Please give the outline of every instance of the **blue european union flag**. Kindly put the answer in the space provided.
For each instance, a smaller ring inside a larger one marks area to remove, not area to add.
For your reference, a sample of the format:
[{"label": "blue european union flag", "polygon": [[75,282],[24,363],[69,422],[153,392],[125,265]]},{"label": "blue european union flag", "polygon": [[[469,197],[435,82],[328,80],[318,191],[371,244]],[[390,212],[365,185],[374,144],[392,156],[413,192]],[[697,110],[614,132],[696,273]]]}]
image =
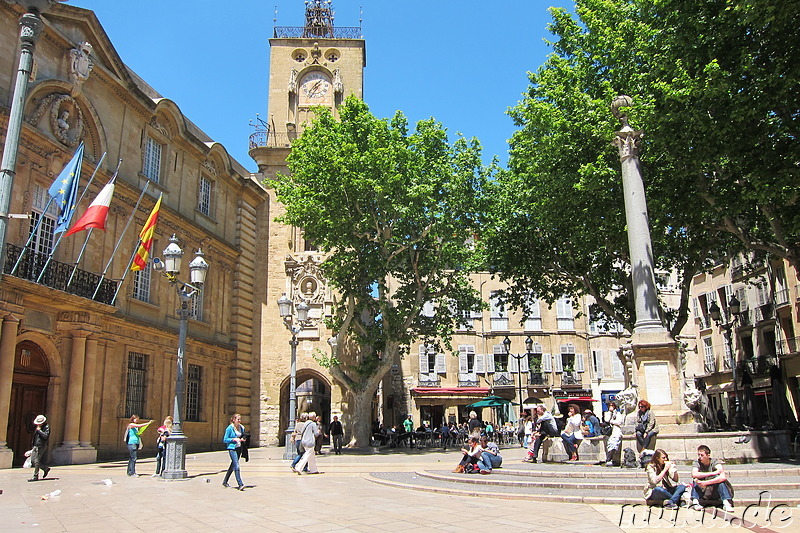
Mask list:
[{"label": "blue european union flag", "polygon": [[70,161],[64,168],[48,190],[49,195],[52,197],[59,210],[59,215],[54,233],[62,232],[67,230],[73,213],[76,207],[77,201],[77,190],[78,192],[84,149],[84,144],[81,143]]}]

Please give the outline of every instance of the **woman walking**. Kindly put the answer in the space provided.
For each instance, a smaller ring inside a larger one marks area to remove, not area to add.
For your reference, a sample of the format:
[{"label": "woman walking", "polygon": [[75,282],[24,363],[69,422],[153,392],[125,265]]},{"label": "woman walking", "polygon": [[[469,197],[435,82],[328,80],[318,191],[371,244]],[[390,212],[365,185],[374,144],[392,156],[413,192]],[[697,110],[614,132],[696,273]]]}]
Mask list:
[{"label": "woman walking", "polygon": [[227,488],[229,486],[228,482],[232,473],[234,473],[238,486],[238,490],[243,491],[244,487],[240,473],[239,459],[242,454],[245,428],[241,423],[241,415],[237,413],[231,417],[229,426],[227,427],[222,441],[227,445],[227,449],[231,460],[231,463],[224,478],[222,485]]},{"label": "woman walking", "polygon": [[307,465],[308,467],[308,474],[320,474],[316,464],[315,451],[316,438],[321,432],[315,421],[316,417],[312,413],[308,415],[308,420],[304,426],[300,437],[301,443],[305,451],[301,459],[295,467],[295,471],[300,476]]},{"label": "woman walking", "polygon": [[126,441],[129,452],[129,460],[127,470],[127,475],[133,477],[139,477],[136,473],[136,463],[138,450],[141,444],[141,436],[138,428],[145,428],[153,422],[151,421],[144,423],[139,423],[139,416],[134,414],[130,419],[130,423],[127,425],[125,443]]}]

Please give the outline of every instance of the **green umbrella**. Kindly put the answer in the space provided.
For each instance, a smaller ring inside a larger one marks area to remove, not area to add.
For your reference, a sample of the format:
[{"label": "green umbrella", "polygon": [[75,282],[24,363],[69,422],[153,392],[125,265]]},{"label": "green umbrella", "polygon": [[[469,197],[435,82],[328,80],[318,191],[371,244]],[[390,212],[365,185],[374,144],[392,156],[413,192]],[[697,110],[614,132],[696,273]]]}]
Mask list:
[{"label": "green umbrella", "polygon": [[508,404],[515,405],[519,405],[504,398],[496,396],[489,396],[470,404],[466,408],[498,407],[502,407]]}]

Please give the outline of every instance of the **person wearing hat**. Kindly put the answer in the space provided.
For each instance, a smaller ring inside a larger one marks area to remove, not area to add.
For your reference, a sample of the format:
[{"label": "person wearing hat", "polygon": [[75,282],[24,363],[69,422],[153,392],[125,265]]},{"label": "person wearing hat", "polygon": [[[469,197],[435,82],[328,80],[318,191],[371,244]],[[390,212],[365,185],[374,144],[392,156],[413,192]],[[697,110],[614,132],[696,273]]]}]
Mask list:
[{"label": "person wearing hat", "polygon": [[34,469],[33,477],[27,481],[38,481],[40,467],[43,472],[43,478],[46,478],[51,468],[42,464],[42,459],[45,453],[50,433],[50,429],[45,415],[38,415],[34,420],[35,429],[33,433],[31,455],[30,453],[31,465]]}]

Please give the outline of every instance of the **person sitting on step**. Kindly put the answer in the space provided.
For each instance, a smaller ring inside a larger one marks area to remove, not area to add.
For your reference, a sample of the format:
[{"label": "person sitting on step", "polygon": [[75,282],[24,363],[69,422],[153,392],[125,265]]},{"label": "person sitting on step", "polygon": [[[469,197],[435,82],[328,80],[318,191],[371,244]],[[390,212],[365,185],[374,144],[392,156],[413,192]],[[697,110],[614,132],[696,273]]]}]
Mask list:
[{"label": "person sitting on step", "polygon": [[527,462],[536,463],[539,450],[543,441],[547,437],[555,437],[559,435],[558,428],[555,419],[551,413],[547,411],[543,405],[538,405],[536,409],[537,416],[536,425],[532,434],[532,441],[528,448],[527,456],[522,462]]},{"label": "person sitting on step", "polygon": [[661,449],[657,449],[646,468],[647,482],[643,492],[644,497],[647,502],[657,501],[662,503],[665,509],[678,509],[683,494],[686,489],[686,485],[678,482],[678,474],[676,465],[670,461],[667,452]]},{"label": "person sitting on step", "polygon": [[477,464],[481,474],[491,474],[493,468],[497,468],[501,466],[502,462],[502,457],[499,452],[499,446],[494,442],[489,440],[488,436],[482,436],[480,439],[480,445],[483,451]]},{"label": "person sitting on step", "polygon": [[471,473],[474,471],[478,472],[477,465],[479,459],[480,459],[483,449],[480,445],[480,437],[475,436],[471,436],[468,441],[467,448],[462,448],[461,451],[463,455],[461,460],[453,471],[455,473]]},{"label": "person sitting on step", "polygon": [[584,437],[582,431],[582,418],[579,407],[575,404],[568,404],[568,416],[564,430],[561,435],[565,450],[570,461],[577,461],[579,458],[578,453],[578,449]]},{"label": "person sitting on step", "polygon": [[734,508],[732,503],[733,489],[728,480],[723,467],[724,462],[718,459],[711,459],[711,449],[705,445],[700,445],[697,450],[698,459],[693,464],[692,476],[694,483],[692,490],[692,508],[696,510],[704,510],[700,500],[721,500],[724,512],[732,512]]}]

